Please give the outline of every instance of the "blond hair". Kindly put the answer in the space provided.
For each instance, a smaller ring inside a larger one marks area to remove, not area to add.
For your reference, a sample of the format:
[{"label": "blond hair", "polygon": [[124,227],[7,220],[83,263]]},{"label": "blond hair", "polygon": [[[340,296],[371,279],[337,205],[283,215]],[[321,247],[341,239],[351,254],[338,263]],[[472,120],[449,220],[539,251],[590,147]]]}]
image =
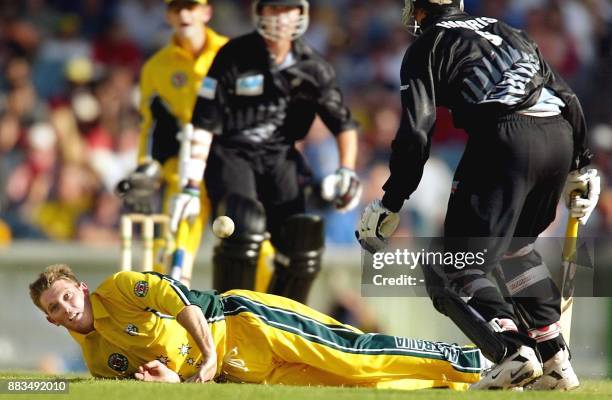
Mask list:
[{"label": "blond hair", "polygon": [[45,313],[47,312],[42,306],[40,302],[40,298],[43,292],[51,287],[53,283],[59,280],[64,279],[79,285],[80,283],[69,266],[65,264],[56,264],[46,267],[45,269],[33,283],[29,284],[30,296],[34,304]]}]

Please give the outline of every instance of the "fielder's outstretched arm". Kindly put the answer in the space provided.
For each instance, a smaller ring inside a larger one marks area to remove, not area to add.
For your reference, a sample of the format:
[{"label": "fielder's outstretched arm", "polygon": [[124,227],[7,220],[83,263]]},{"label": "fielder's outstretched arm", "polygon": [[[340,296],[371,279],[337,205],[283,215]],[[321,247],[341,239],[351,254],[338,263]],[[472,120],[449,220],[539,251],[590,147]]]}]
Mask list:
[{"label": "fielder's outstretched arm", "polygon": [[212,380],[215,376],[217,368],[217,357],[215,345],[213,339],[212,333],[204,316],[199,306],[191,305],[184,308],[176,317],[177,322],[186,329],[196,342],[200,350],[205,361],[200,367],[197,373],[188,379],[189,382],[207,382]]}]

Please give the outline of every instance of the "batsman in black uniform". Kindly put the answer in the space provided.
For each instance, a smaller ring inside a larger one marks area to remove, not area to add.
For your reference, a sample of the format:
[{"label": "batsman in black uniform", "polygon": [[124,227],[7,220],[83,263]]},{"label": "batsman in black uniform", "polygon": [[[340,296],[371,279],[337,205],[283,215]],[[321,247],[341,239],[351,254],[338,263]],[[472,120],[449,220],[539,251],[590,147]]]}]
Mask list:
[{"label": "batsman in black uniform", "polygon": [[[454,321],[497,366],[472,387],[479,389],[506,389],[524,386],[534,381],[533,387],[540,389],[574,389],[579,383],[569,361],[569,352],[560,331],[560,295],[533,244],[540,233],[554,220],[557,203],[564,192],[570,212],[584,224],[595,206],[599,195],[599,178],[596,170],[588,168],[591,153],[587,148],[585,119],[577,97],[543,59],[536,45],[523,32],[492,18],[471,16],[463,12],[463,2],[458,0],[406,0],[405,20],[418,36],[405,55],[401,69],[402,121],[392,145],[390,177],[384,186],[384,197],[371,203],[363,212],[357,235],[362,246],[372,253],[381,250],[399,222],[398,212],[419,184],[429,153],[437,106],[447,106],[452,112],[455,124],[468,132],[469,140],[455,176],[444,227],[443,249],[447,251],[488,251],[485,264],[462,268],[446,265],[424,266],[430,295],[436,308]],[[495,270],[504,274],[513,303],[503,296],[487,274]],[[570,201],[573,191],[578,191],[582,196]]]},{"label": "batsman in black uniform", "polygon": [[332,201],[339,210],[348,210],[357,205],[361,192],[361,184],[354,170],[357,151],[357,136],[356,125],[343,101],[333,68],[300,38],[308,26],[309,3],[304,0],[258,0],[252,5],[257,31],[232,40],[220,50],[200,89],[192,120],[197,137],[204,133],[214,135],[205,172],[206,186],[215,214],[230,216],[237,223],[234,234],[222,240],[214,251],[214,288],[221,291],[237,288],[252,289],[259,250],[268,231],[275,250],[275,270],[267,291],[304,302],[310,285],[319,270],[324,238],[322,221],[317,217],[306,215],[303,179],[308,173],[308,168],[294,144],[308,133],[317,114],[336,137],[341,167],[327,181],[333,192]]}]

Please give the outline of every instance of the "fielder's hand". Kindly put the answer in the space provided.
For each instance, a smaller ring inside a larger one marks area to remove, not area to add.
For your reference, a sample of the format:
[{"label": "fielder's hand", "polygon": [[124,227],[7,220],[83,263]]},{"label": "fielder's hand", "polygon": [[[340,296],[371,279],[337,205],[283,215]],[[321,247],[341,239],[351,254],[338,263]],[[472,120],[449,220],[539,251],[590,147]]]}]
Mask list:
[{"label": "fielder's hand", "polygon": [[367,206],[362,213],[358,228],[355,232],[356,237],[362,248],[373,254],[385,248],[389,237],[394,233],[398,226],[400,221],[400,216],[396,213],[392,212],[382,205],[382,201],[377,199]]},{"label": "fielder's hand", "polygon": [[[203,383],[210,382],[214,379],[216,372],[217,363],[216,362],[216,354],[212,354],[209,358],[210,361],[208,361],[202,365],[196,373],[192,376],[186,380],[186,382]],[[215,357],[212,361],[210,357]]]},{"label": "fielder's hand", "polygon": [[332,202],[338,211],[344,212],[349,211],[358,205],[363,189],[362,185],[358,176],[353,170],[341,166],[334,174],[329,175],[323,179],[321,186],[321,197],[325,200]]},{"label": "fielder's hand", "polygon": [[182,192],[173,196],[170,202],[170,228],[173,233],[176,233],[178,228],[179,222],[183,219],[188,219],[190,224],[200,215],[200,193],[198,189],[186,188]]},{"label": "fielder's hand", "polygon": [[[583,226],[587,221],[597,204],[600,193],[600,178],[596,169],[591,169],[583,168],[579,170],[571,171],[568,176],[563,196],[571,216],[578,219]],[[572,195],[577,192],[579,196]]]},{"label": "fielder's hand", "polygon": [[180,378],[176,372],[170,369],[164,364],[158,360],[154,360],[149,362],[138,367],[138,372],[135,373],[134,376],[137,380],[149,382],[181,383]]}]

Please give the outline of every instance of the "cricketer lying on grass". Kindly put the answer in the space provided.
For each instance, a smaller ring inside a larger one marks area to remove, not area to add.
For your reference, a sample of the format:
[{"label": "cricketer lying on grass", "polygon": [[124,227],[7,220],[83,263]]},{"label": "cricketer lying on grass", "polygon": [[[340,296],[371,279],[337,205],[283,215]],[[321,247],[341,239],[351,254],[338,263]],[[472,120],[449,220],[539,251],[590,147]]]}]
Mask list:
[{"label": "cricketer lying on grass", "polygon": [[93,293],[64,265],[55,265],[47,268],[30,287],[31,300],[45,313],[49,322],[67,328],[69,333],[80,345],[88,368],[95,378],[136,378],[141,380],[173,382],[186,381],[204,382],[208,380],[295,385],[352,386],[403,389],[444,387],[461,390],[479,379],[481,370],[481,354],[477,348],[373,333],[364,333],[295,301],[280,296],[243,290],[234,290],[219,294],[213,291],[190,290],[178,281],[158,273],[120,272],[109,277]]}]

